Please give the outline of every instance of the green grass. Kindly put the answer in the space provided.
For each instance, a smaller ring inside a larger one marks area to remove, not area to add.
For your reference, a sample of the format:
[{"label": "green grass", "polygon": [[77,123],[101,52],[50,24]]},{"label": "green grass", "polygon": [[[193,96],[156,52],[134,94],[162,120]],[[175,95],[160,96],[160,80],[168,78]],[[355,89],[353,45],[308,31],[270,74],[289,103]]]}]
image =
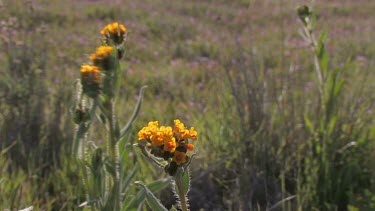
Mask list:
[{"label": "green grass", "polygon": [[[315,127],[319,124],[317,112],[319,95],[312,53],[298,33],[302,25],[296,16],[297,1],[252,0],[248,1],[173,1],[149,0],[120,2],[39,0],[31,1],[31,7],[18,0],[5,0],[0,16],[3,21],[16,16],[18,23],[10,37],[3,24],[1,30],[2,40],[0,62],[0,150],[14,143],[18,143],[0,157],[0,209],[32,206],[49,210],[68,210],[83,202],[84,198],[77,168],[70,152],[74,129],[69,111],[74,93],[74,80],[79,77],[80,64],[89,62],[88,56],[100,43],[99,31],[105,24],[115,21],[124,23],[128,30],[126,53],[121,65],[124,69],[121,93],[116,112],[120,122],[125,123],[131,116],[140,87],[148,85],[140,114],[136,121],[129,139],[136,143],[136,132],[149,121],[157,120],[167,125],[178,117],[189,126],[195,126],[199,136],[196,146],[197,155],[192,164],[192,185],[190,200],[192,210],[203,209],[240,210],[269,208],[289,196],[299,196],[282,204],[283,210],[296,210],[297,201],[311,197],[311,202],[319,193],[309,195],[305,189],[314,182],[304,174],[306,161],[310,149],[308,143],[314,140],[329,140],[318,138],[307,129],[305,117],[310,118]],[[334,111],[337,121],[334,131],[329,137],[333,151],[337,152],[351,142],[364,143],[348,149],[348,153],[330,163],[337,169],[352,172],[358,182],[352,185],[346,198],[338,201],[363,209],[374,208],[375,184],[368,179],[375,176],[374,110],[375,66],[374,21],[375,2],[369,0],[352,1],[315,2],[314,9],[317,13],[316,35],[327,29],[326,47],[329,55],[328,71],[343,67],[341,78],[345,80]],[[131,165],[138,165],[137,180],[150,182],[165,174],[149,165],[135,148],[135,155],[129,158]],[[335,208],[337,201],[328,201],[326,207],[311,203],[307,204],[322,210]],[[5,42],[11,37],[17,47],[8,48]],[[139,187],[132,187],[129,194],[135,194]],[[161,198],[164,204],[171,204],[170,199]],[[13,58],[16,67],[12,66],[9,58]],[[349,58],[350,64],[343,66]]]}]

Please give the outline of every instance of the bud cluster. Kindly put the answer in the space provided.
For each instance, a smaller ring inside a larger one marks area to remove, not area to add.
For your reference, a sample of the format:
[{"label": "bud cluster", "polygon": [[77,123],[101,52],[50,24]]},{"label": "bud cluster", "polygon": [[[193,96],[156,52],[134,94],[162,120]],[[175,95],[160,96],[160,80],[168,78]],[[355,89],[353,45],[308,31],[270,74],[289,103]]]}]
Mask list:
[{"label": "bud cluster", "polygon": [[113,84],[113,75],[116,69],[116,64],[123,54],[124,48],[125,35],[126,29],[124,25],[114,22],[104,27],[100,32],[104,39],[104,45],[97,48],[95,52],[90,55],[90,59],[93,65],[88,65],[86,64],[81,67],[81,82],[83,89],[83,93],[92,98],[96,98],[100,93],[102,89],[107,90],[113,87],[103,87],[102,81],[103,83],[102,77],[107,83],[104,84]]}]

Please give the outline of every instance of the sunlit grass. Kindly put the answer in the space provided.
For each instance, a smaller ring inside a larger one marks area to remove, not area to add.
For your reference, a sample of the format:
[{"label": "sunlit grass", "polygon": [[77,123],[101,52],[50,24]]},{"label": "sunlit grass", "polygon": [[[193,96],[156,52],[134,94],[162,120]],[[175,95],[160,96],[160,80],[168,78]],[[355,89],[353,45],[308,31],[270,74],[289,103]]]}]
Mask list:
[{"label": "sunlit grass", "polygon": [[[313,57],[307,43],[302,40],[298,32],[301,25],[295,11],[300,2],[291,0],[275,1],[271,0],[237,1],[175,1],[166,3],[160,0],[150,1],[113,2],[88,1],[31,1],[31,5],[24,6],[23,1],[5,0],[0,16],[2,21],[15,16],[21,24],[15,31],[22,32],[12,37],[21,44],[20,49],[31,47],[36,53],[25,58],[33,60],[33,65],[26,67],[42,74],[33,82],[44,92],[43,96],[36,95],[30,99],[31,105],[42,104],[42,119],[39,132],[35,133],[37,148],[27,148],[29,139],[10,137],[4,134],[14,133],[7,129],[27,120],[19,111],[12,110],[12,101],[2,96],[12,87],[16,97],[22,94],[23,90],[16,90],[14,83],[18,78],[8,79],[10,71],[7,51],[5,45],[1,44],[0,72],[3,76],[0,82],[0,145],[2,149],[17,140],[19,144],[13,149],[28,149],[33,152],[29,154],[2,154],[1,168],[0,209],[12,207],[12,203],[22,201],[13,208],[23,208],[33,205],[35,209],[70,209],[85,201],[78,168],[71,159],[71,142],[74,128],[69,112],[74,88],[72,79],[79,78],[80,65],[89,62],[89,53],[94,51],[100,41],[99,30],[106,24],[113,21],[121,21],[127,26],[128,34],[125,57],[122,61],[121,87],[116,109],[119,122],[125,124],[130,117],[139,95],[139,89],[144,85],[148,85],[143,106],[128,138],[129,143],[136,143],[136,132],[152,118],[164,122],[170,122],[177,118],[189,125],[199,128],[200,138],[192,172],[192,187],[190,195],[192,209],[238,209],[251,206],[271,207],[281,200],[296,194],[297,166],[300,161],[296,154],[312,135],[305,128],[304,114],[315,120],[319,91],[314,70]],[[373,13],[375,5],[371,0],[315,2],[314,9],[317,13],[316,35],[327,29],[326,48],[330,56],[329,66],[333,69],[342,68],[342,76],[345,80],[338,103],[341,108],[336,111],[341,123],[334,140],[340,150],[343,146],[339,141],[356,142],[367,134],[370,140],[367,149],[360,153],[369,157],[357,157],[368,170],[370,175],[374,175],[374,132],[369,129],[374,123],[374,80],[375,54]],[[136,178],[148,184],[164,173],[149,166],[137,150],[127,147],[128,165],[138,164]],[[366,184],[368,192],[350,198],[352,205],[369,204],[374,193],[374,185]],[[285,210],[294,210],[297,200],[291,199],[281,206]],[[247,198],[253,204],[239,205],[237,197]],[[245,82],[252,82],[248,88],[254,89],[255,96],[247,95]],[[262,123],[253,124],[254,114],[262,114]],[[94,128],[101,135],[105,135],[105,130]],[[139,187],[132,187],[130,192],[135,194]],[[231,88],[233,84],[238,87],[235,94]],[[162,197],[162,202],[173,204]],[[240,185],[239,181],[245,182],[248,186]],[[240,109],[245,116],[237,115]],[[352,129],[354,136],[347,136]],[[2,25],[2,36],[6,33]],[[257,102],[262,107],[255,108]],[[44,149],[51,153],[41,153]],[[344,65],[349,58],[350,64]]]}]

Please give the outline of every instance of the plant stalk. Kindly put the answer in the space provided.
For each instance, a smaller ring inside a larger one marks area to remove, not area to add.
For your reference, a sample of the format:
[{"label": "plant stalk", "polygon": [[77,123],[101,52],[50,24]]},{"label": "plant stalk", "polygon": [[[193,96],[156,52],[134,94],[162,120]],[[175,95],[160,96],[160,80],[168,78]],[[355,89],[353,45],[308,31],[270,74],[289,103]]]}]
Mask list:
[{"label": "plant stalk", "polygon": [[183,177],[183,172],[178,171],[178,172],[175,177],[175,186],[177,195],[179,199],[180,207],[182,211],[189,211],[188,207],[189,207],[188,201],[186,195],[186,191],[188,190],[184,190]]},{"label": "plant stalk", "polygon": [[110,158],[111,164],[115,165],[114,166],[115,174],[113,177],[113,181],[112,188],[114,196],[114,206],[114,210],[119,210],[120,208],[120,203],[119,182],[119,165],[118,148],[116,147],[117,141],[115,135],[115,125],[114,104],[112,98],[110,101],[109,99],[107,110],[108,108],[108,121],[109,125],[108,136],[109,140],[108,141],[108,151]]}]

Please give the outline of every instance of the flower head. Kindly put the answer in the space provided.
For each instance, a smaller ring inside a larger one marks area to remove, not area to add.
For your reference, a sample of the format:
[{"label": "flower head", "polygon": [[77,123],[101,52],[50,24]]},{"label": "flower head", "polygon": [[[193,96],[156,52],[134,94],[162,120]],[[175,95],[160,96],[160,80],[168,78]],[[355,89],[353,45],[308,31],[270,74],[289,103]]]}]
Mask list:
[{"label": "flower head", "polygon": [[179,139],[189,139],[196,140],[197,138],[197,133],[194,129],[194,127],[191,127],[189,131],[185,126],[180,120],[176,119],[175,121],[174,119],[174,131]]},{"label": "flower head", "polygon": [[93,61],[97,59],[101,59],[105,58],[109,56],[113,49],[113,47],[109,46],[101,46],[97,48],[95,53],[91,54],[89,59]]},{"label": "flower head", "polygon": [[126,27],[122,24],[117,23],[119,22],[113,22],[113,23],[106,25],[100,32],[105,38],[106,43],[109,44],[110,44],[110,39],[114,44],[118,45],[122,44],[124,40],[126,34]]},{"label": "flower head", "polygon": [[158,121],[152,121],[154,122],[150,122],[149,121],[148,126],[142,128],[138,133],[138,140],[145,140],[150,139],[153,134],[155,134],[156,131],[158,127]]},{"label": "flower head", "polygon": [[196,140],[197,140],[197,131],[195,131],[194,127],[191,127],[189,131],[189,139]]},{"label": "flower head", "polygon": [[111,46],[101,46],[96,49],[96,52],[90,55],[90,60],[92,60],[93,64],[99,67],[104,70],[110,70],[113,62],[112,60],[111,53],[113,51],[113,47]]},{"label": "flower head", "polygon": [[187,129],[183,123],[179,119],[174,120],[174,124],[173,128],[169,126],[159,126],[158,121],[153,121],[149,122],[147,126],[143,127],[138,133],[138,141],[145,140],[148,142],[148,146],[151,150],[151,154],[157,157],[163,158],[169,162],[165,170],[172,175],[175,170],[170,168],[176,168],[184,164],[188,161],[189,157],[186,153],[194,149],[194,145],[189,143],[188,144],[189,140],[197,140],[197,133],[193,127]]},{"label": "flower head", "polygon": [[81,68],[81,81],[83,89],[83,92],[88,95],[88,96],[93,98],[97,96],[98,96],[100,89],[100,72],[98,67],[89,65],[83,65]]}]

